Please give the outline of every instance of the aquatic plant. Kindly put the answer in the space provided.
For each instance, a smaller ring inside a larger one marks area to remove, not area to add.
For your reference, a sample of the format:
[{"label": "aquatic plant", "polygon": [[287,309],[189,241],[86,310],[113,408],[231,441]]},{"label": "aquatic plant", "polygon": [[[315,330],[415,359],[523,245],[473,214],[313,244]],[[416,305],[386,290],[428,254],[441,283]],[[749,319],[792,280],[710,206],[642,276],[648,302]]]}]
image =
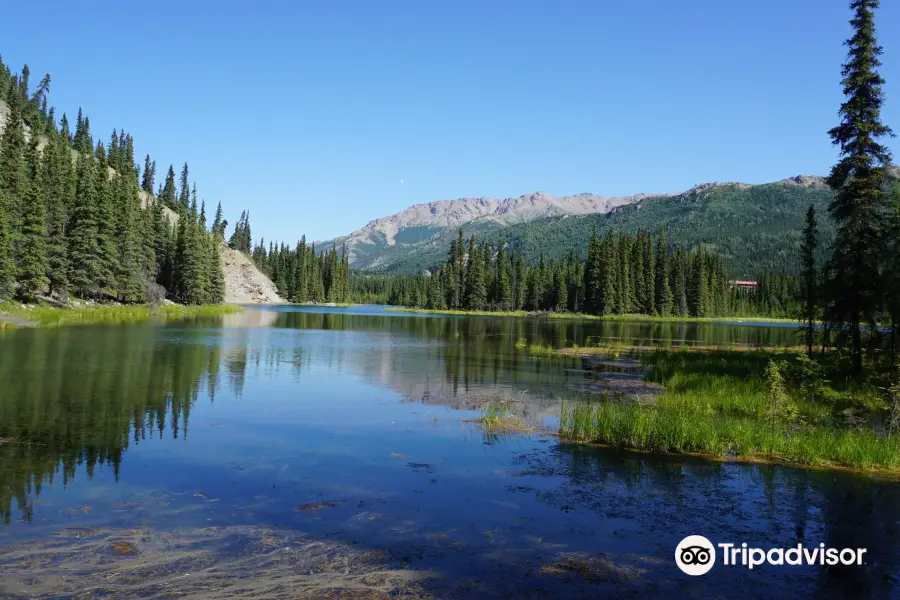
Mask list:
[{"label": "aquatic plant", "polygon": [[[890,414],[886,426],[880,424],[885,405],[876,389],[862,386],[858,382],[842,381],[843,389],[831,384],[831,397],[841,399],[835,403],[814,401],[800,386],[793,386],[780,374],[797,356],[786,352],[773,359],[773,353],[764,351],[739,353],[724,351],[703,353],[654,351],[640,354],[640,360],[652,368],[648,380],[664,384],[665,390],[651,406],[618,402],[603,396],[597,401],[563,405],[559,433],[570,440],[657,452],[698,453],[733,458],[775,460],[809,465],[846,467],[860,469],[900,469],[900,435],[890,435]],[[845,406],[851,406],[858,420],[852,426],[841,414]]]}]

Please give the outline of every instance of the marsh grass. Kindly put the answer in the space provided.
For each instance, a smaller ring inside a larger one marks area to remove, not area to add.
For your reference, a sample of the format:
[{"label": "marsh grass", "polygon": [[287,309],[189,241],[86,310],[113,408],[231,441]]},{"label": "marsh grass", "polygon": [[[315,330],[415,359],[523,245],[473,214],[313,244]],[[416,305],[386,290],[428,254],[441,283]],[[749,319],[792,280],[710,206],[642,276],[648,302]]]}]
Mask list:
[{"label": "marsh grass", "polygon": [[534,356],[541,356],[545,357],[554,355],[556,352],[555,348],[547,344],[529,344],[527,350],[529,355]]},{"label": "marsh grass", "polygon": [[23,308],[10,308],[9,314],[29,321],[38,326],[54,326],[77,323],[115,322],[122,323],[148,320],[155,317],[170,318],[190,318],[219,316],[243,311],[240,306],[228,304],[218,305],[188,306],[178,305],[161,305],[157,306],[145,305],[96,305],[65,308],[38,306]]},{"label": "marsh grass", "polygon": [[[784,461],[803,465],[844,467],[867,470],[900,470],[900,435],[886,435],[877,425],[881,410],[878,389],[850,380],[827,382],[827,393],[790,382],[797,364],[804,363],[789,352],[775,354],[784,370],[788,368],[787,383],[777,404],[772,402],[772,382],[765,379],[767,367],[773,359],[772,351],[734,352],[724,350],[701,353],[684,351],[658,351],[638,353],[638,358],[652,369],[647,380],[664,385],[665,390],[651,406],[616,401],[608,397],[584,403],[563,405],[559,433],[572,441],[599,443],[616,447],[658,452],[695,453],[738,459]],[[862,424],[852,424],[841,417],[850,405],[871,417]]]},{"label": "marsh grass", "polygon": [[484,406],[481,416],[471,422],[481,425],[486,434],[521,433],[528,433],[534,430],[532,427],[526,424],[517,416],[513,412],[510,407],[500,403],[492,403]]}]

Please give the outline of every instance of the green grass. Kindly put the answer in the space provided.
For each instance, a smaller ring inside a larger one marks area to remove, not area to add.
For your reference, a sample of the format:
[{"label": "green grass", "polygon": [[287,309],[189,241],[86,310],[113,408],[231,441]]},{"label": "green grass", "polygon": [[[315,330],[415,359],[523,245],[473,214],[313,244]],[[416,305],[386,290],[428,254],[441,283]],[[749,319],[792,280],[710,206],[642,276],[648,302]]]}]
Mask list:
[{"label": "green grass", "polygon": [[38,306],[23,308],[15,304],[7,310],[8,314],[27,320],[38,326],[54,326],[77,323],[114,322],[120,323],[147,320],[154,317],[177,318],[209,317],[240,312],[244,309],[236,305],[225,304],[197,306],[169,305],[152,306],[148,305],[123,305],[119,306],[99,305],[63,308]]},{"label": "green grass", "polygon": [[523,422],[507,405],[496,403],[484,405],[481,417],[472,421],[481,425],[486,433],[490,434],[511,433],[527,433],[534,429]]},{"label": "green grass", "polygon": [[[829,385],[813,394],[794,384],[789,384],[774,413],[764,377],[765,366],[772,357],[772,352],[714,352],[654,351],[639,355],[641,360],[653,368],[648,379],[666,386],[655,405],[638,404],[611,398],[565,405],[561,412],[560,433],[571,441],[599,443],[615,447],[667,453],[696,453],[731,459],[783,461],[802,465],[845,468],[900,473],[900,435],[883,435],[877,426],[882,397],[876,388],[848,380]],[[841,416],[848,407],[871,416],[864,425],[850,426]],[[785,352],[780,358],[789,364],[794,355]]]}]

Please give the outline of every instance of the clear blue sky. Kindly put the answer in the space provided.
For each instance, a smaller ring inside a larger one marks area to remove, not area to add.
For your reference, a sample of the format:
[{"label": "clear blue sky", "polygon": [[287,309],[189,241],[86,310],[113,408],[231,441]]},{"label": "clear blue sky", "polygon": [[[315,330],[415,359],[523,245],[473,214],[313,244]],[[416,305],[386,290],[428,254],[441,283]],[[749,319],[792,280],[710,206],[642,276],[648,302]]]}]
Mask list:
[{"label": "clear blue sky", "polygon": [[[40,11],[25,1],[3,7],[5,26],[1,51],[7,65],[29,64],[35,84],[46,71],[52,75],[51,103],[74,119],[79,104],[91,119],[92,133],[106,140],[114,126],[134,134],[139,156],[149,152],[158,162],[158,181],[170,163],[188,162],[201,197],[213,204],[220,200],[232,225],[243,207],[250,208],[254,237],[294,241],[304,232],[311,241],[343,234],[416,203],[467,196],[510,197],[541,190],[557,196],[590,191],[606,195],[681,191],[699,182],[739,180],[758,184],[798,174],[826,174],[837,155],[825,132],[836,123],[849,14],[844,0],[645,0],[640,2],[488,0],[195,2],[133,2],[45,3]],[[900,133],[900,4],[887,0],[877,14],[887,98],[883,119]]]}]

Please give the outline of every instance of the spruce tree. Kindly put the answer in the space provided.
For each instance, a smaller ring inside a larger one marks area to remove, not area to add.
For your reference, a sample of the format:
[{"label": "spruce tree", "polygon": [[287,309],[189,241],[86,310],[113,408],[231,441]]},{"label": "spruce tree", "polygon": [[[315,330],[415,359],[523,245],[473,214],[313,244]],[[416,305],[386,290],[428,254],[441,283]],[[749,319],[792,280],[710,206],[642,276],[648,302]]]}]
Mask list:
[{"label": "spruce tree", "polygon": [[142,221],[137,182],[125,174],[120,174],[115,179],[116,198],[118,203],[118,217],[116,221],[116,248],[118,252],[115,277],[119,299],[128,302],[143,301],[147,296],[143,273],[145,262],[140,227]]},{"label": "spruce tree", "polygon": [[21,100],[15,97],[8,106],[9,110],[6,126],[0,141],[0,189],[5,193],[8,234],[13,243],[17,241],[21,227],[22,207],[26,185],[26,178],[24,126],[21,113]]},{"label": "spruce tree", "polygon": [[584,278],[585,296],[584,307],[585,311],[591,314],[601,314],[602,308],[602,293],[601,289],[602,279],[602,251],[596,229],[593,229],[591,235],[588,246],[588,252],[584,270]]},{"label": "spruce tree", "polygon": [[14,279],[15,269],[12,260],[12,246],[10,237],[8,233],[8,220],[6,214],[6,207],[7,203],[5,190],[0,187],[0,302],[8,299],[12,296],[14,289]]},{"label": "spruce tree", "polygon": [[96,294],[99,288],[103,261],[98,240],[97,210],[95,197],[96,191],[95,161],[88,155],[80,154],[78,158],[77,178],[75,198],[72,208],[68,233],[69,267],[68,279],[75,293],[81,297],[88,297]]},{"label": "spruce tree", "polygon": [[514,303],[513,310],[519,310],[523,308],[525,303],[527,278],[526,266],[524,257],[520,251],[517,255],[515,265],[515,274]]},{"label": "spruce tree", "polygon": [[486,291],[484,273],[484,261],[480,254],[480,249],[476,242],[475,234],[473,233],[470,239],[468,254],[468,265],[466,279],[466,308],[470,310],[483,310],[486,300]]},{"label": "spruce tree", "polygon": [[665,231],[661,228],[659,232],[657,240],[656,259],[656,280],[655,289],[656,295],[655,306],[657,314],[664,317],[670,315],[672,310],[672,292],[669,281],[670,279],[670,268],[668,251],[666,246]]},{"label": "spruce tree", "polygon": [[601,274],[599,306],[599,314],[604,315],[616,314],[618,310],[616,293],[618,270],[618,255],[616,251],[614,232],[610,229],[606,233],[601,244]]},{"label": "spruce tree", "polygon": [[74,195],[74,176],[68,143],[65,136],[52,136],[43,153],[43,174],[42,179],[46,204],[47,246],[47,274],[50,293],[60,295],[65,298],[68,286],[68,254],[66,238],[67,207],[71,202]]},{"label": "spruce tree", "polygon": [[818,246],[818,231],[814,206],[810,204],[806,216],[806,222],[801,243],[801,256],[803,287],[803,299],[805,307],[805,334],[808,356],[812,358],[814,339],[814,330],[818,301],[817,271],[815,254]]},{"label": "spruce tree", "polygon": [[148,153],[145,157],[144,169],[141,184],[141,189],[148,193],[153,194],[154,180],[155,161],[151,162],[151,158]]},{"label": "spruce tree", "polygon": [[645,297],[643,303],[643,312],[651,316],[655,311],[655,297],[656,269],[652,235],[648,232],[644,232],[641,238],[641,255],[644,263],[645,293]]},{"label": "spruce tree", "polygon": [[828,319],[842,332],[849,332],[854,371],[861,371],[863,349],[861,327],[865,322],[875,327],[880,298],[881,275],[879,266],[879,218],[885,207],[886,195],[882,189],[891,156],[889,149],[878,140],[893,136],[891,129],[881,122],[880,113],[884,98],[882,87],[885,81],[878,73],[882,51],[875,37],[874,10],[879,4],[879,0],[852,0],[849,7],[855,12],[851,22],[854,33],[845,43],[848,48],[848,57],[842,68],[842,86],[846,100],[840,108],[841,123],[829,131],[833,143],[840,148],[841,159],[832,169],[826,181],[836,194],[828,210],[838,227],[829,267],[831,277],[827,287],[830,297]]},{"label": "spruce tree", "polygon": [[216,304],[224,302],[226,289],[225,279],[220,260],[220,250],[221,238],[215,234],[204,234],[207,242],[207,270],[209,274],[209,283],[208,302]]},{"label": "spruce tree", "polygon": [[46,246],[45,204],[42,193],[39,162],[35,138],[29,146],[27,159],[29,175],[24,192],[22,229],[16,257],[16,265],[19,297],[27,301],[34,301],[40,289],[49,283],[46,274],[47,269]]},{"label": "spruce tree", "polygon": [[900,181],[893,186],[891,206],[891,214],[887,234],[884,238],[886,245],[884,253],[886,261],[884,272],[887,285],[886,291],[887,308],[890,324],[890,351],[892,371],[897,375],[898,333],[900,326]]},{"label": "spruce tree", "polygon": [[101,289],[116,289],[116,275],[118,259],[118,250],[116,242],[116,236],[117,220],[115,215],[114,200],[109,177],[109,169],[103,144],[98,142],[95,154],[97,161],[97,167],[95,173],[95,190],[97,237],[100,250],[100,274],[99,284]]},{"label": "spruce tree", "polygon": [[510,279],[509,266],[505,256],[505,251],[502,243],[498,246],[497,263],[496,267],[497,271],[496,277],[497,283],[497,302],[500,310],[507,311],[512,309],[512,289]]},{"label": "spruce tree", "polygon": [[633,276],[631,268],[632,240],[630,236],[620,232],[618,240],[618,261],[619,265],[617,285],[617,304],[621,313],[626,314],[633,312],[635,309]]},{"label": "spruce tree", "polygon": [[180,180],[180,191],[178,199],[178,210],[179,214],[185,214],[188,212],[190,203],[190,194],[189,175],[188,164],[184,162]]},{"label": "spruce tree", "polygon": [[178,203],[176,199],[176,190],[175,175],[173,166],[170,164],[164,183],[158,195],[159,198],[162,198],[165,206],[174,211],[181,214]]}]

